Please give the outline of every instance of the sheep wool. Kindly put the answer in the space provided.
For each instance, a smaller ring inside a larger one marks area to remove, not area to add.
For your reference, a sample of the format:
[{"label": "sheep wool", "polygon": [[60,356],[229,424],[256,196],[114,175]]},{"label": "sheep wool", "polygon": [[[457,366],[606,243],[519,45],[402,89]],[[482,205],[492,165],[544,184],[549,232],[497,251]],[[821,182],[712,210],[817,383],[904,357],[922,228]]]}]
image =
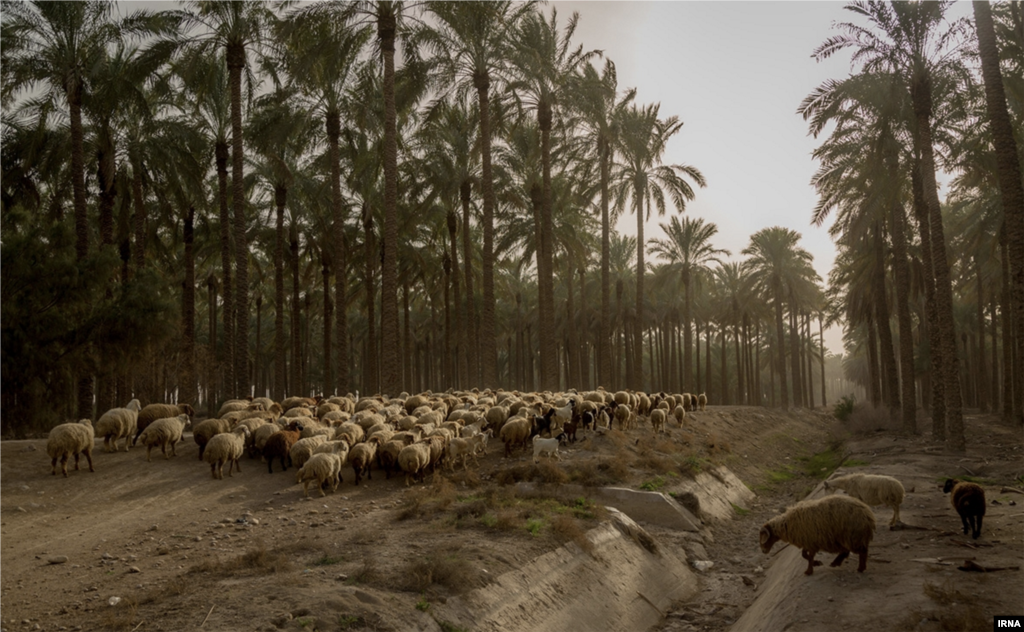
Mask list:
[{"label": "sheep wool", "polygon": [[852,552],[859,555],[858,573],[865,571],[869,545],[873,537],[876,524],[872,510],[862,501],[846,496],[827,496],[820,499],[804,501],[792,506],[783,514],[768,521],[762,526],[759,536],[762,550],[766,555],[777,541],[782,540],[802,549],[802,556],[809,562],[805,575],[811,575],[815,565],[821,565],[813,559],[819,551],[839,554],[830,565],[837,568]]},{"label": "sheep wool", "polygon": [[970,482],[960,481],[956,479],[947,479],[944,485],[943,492],[948,493],[952,492],[950,498],[951,504],[961,517],[964,536],[970,531],[974,540],[980,536],[982,523],[986,510],[986,500],[984,490],[980,485]]},{"label": "sheep wool", "polygon": [[905,491],[903,485],[895,478],[883,475],[873,475],[857,473],[834,478],[825,482],[825,488],[829,489],[833,487],[846,491],[849,496],[856,498],[869,506],[884,505],[893,509],[894,513],[889,524],[894,526],[899,520],[899,508],[904,499]]},{"label": "sheep wool", "polygon": [[121,438],[125,439],[124,451],[127,452],[131,444],[131,438],[136,432],[138,416],[141,405],[138,399],[133,399],[126,407],[110,409],[97,420],[94,429],[96,437],[104,437],[104,451],[109,452],[119,451],[118,442]]},{"label": "sheep wool", "polygon": [[[181,440],[184,430],[190,426],[189,416],[185,413],[175,417],[159,419],[152,422],[138,437],[147,448],[147,462],[151,462],[151,452],[152,448],[159,445],[166,459],[176,455],[175,447],[177,442]],[[169,456],[167,452],[168,444],[172,448]]]},{"label": "sheep wool", "polygon": [[342,455],[335,453],[318,453],[312,455],[299,469],[297,475],[297,482],[303,484],[304,497],[309,498],[308,489],[310,481],[316,480],[321,496],[326,496],[324,488],[328,482],[332,487],[332,492],[336,492],[341,479],[341,471],[343,462]]},{"label": "sheep wool", "polygon": [[211,474],[213,478],[223,480],[223,466],[225,462],[229,464],[229,477],[232,476],[232,470],[240,471],[239,461],[244,451],[245,441],[250,432],[247,426],[239,426],[232,431],[213,435],[206,444],[205,459],[211,466]]},{"label": "sheep wool", "polygon": [[52,474],[56,475],[56,464],[59,457],[61,461],[62,475],[68,477],[67,464],[69,457],[73,455],[75,459],[75,470],[79,470],[79,460],[80,454],[84,454],[88,460],[90,473],[94,471],[91,455],[95,436],[91,420],[83,419],[78,422],[61,424],[53,428],[48,435],[47,446],[47,454],[51,458]]}]

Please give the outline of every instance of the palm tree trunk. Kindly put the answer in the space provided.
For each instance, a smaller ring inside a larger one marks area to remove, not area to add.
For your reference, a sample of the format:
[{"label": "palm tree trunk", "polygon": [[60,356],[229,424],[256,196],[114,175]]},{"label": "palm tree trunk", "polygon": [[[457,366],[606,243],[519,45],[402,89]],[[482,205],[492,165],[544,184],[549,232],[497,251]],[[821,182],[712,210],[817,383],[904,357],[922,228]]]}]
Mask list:
[{"label": "palm tree trunk", "polygon": [[286,363],[285,359],[287,335],[284,328],[285,302],[284,263],[285,238],[284,233],[284,203],[278,203],[276,213],[274,261],[275,275],[275,383],[274,392],[276,401],[282,401],[288,391],[286,381]]},{"label": "palm tree trunk", "polygon": [[[644,315],[643,305],[645,268],[644,253],[646,246],[644,235],[644,226],[645,222],[643,192],[639,186],[635,186],[633,194],[636,206],[637,222],[637,252],[636,309],[634,327],[634,334],[638,342],[642,340]],[[642,345],[637,344],[634,349],[634,367],[635,371],[629,386],[632,390],[641,391],[644,387],[642,360]]]},{"label": "palm tree trunk", "polygon": [[[451,261],[451,257],[446,252],[443,261],[443,268],[445,276],[444,293],[444,309],[445,329],[444,348],[442,368],[443,381],[442,388],[450,388],[455,386],[455,381],[453,378],[453,366],[457,363],[453,361],[451,339],[452,334],[451,321],[450,287],[452,274]],[[418,368],[418,361],[419,346],[417,346],[417,366]]]},{"label": "palm tree trunk", "polygon": [[[84,154],[84,137],[81,110],[82,89],[78,80],[71,80],[67,89],[66,96],[70,111],[70,126],[72,145],[71,167],[76,243],[76,261],[80,262],[88,256],[89,244],[89,233],[86,198]],[[87,370],[77,377],[76,393],[78,418],[94,419],[93,412],[93,395],[94,379],[92,374]]]},{"label": "palm tree trunk", "polygon": [[712,392],[713,388],[712,381],[712,370],[711,347],[712,329],[710,321],[706,321],[705,324],[705,366],[706,393],[709,401],[712,401]]},{"label": "palm tree trunk", "polygon": [[330,250],[321,244],[320,252],[321,256],[322,272],[323,304],[323,327],[322,336],[323,358],[323,379],[322,392],[326,398],[336,393],[333,376],[332,353],[332,305],[330,287],[331,264],[332,258]]},{"label": "palm tree trunk", "polygon": [[882,367],[885,381],[883,390],[889,412],[890,419],[895,420],[899,415],[901,410],[898,378],[895,354],[892,337],[885,280],[884,243],[882,238],[880,225],[877,221],[874,226],[874,232],[873,239],[874,243],[875,265],[873,289],[878,331],[879,336]]},{"label": "palm tree trunk", "polygon": [[977,285],[978,354],[978,366],[975,374],[977,378],[977,401],[980,412],[985,413],[989,412],[988,394],[989,384],[986,373],[987,369],[985,358],[985,339],[984,294],[980,263],[978,257],[974,257],[975,270]]},{"label": "palm tree trunk", "polygon": [[467,318],[467,337],[466,350],[468,373],[468,385],[472,387],[478,387],[480,378],[479,337],[479,319],[476,313],[476,304],[473,288],[472,259],[472,251],[470,235],[470,218],[471,182],[467,180],[460,185],[460,196],[463,212],[462,238],[463,244],[463,260],[465,280],[465,290],[466,294],[464,311]]},{"label": "palm tree trunk", "polygon": [[261,355],[262,346],[261,341],[262,308],[263,298],[262,294],[257,294],[255,302],[256,306],[256,316],[255,320],[256,330],[256,334],[255,349],[253,367],[253,373],[250,377],[252,385],[254,383],[254,389],[257,394],[265,394],[261,387],[261,372],[262,368]]},{"label": "palm tree trunk", "polygon": [[[825,371],[825,350],[823,334],[823,313],[818,311],[820,347],[821,384],[822,405],[827,408],[826,384]],[[912,405],[916,405],[915,398],[911,398]],[[916,425],[914,431],[916,433]],[[908,330],[908,336],[910,335]],[[902,328],[901,335],[902,337]]]},{"label": "palm tree trunk", "polygon": [[[574,290],[572,281],[574,276],[573,271],[569,270],[565,276],[567,292],[566,305],[566,346],[568,351],[567,374],[567,388],[583,388],[579,375],[578,350],[576,334]],[[571,267],[571,263],[566,261],[567,267]]]},{"label": "palm tree trunk", "polygon": [[474,82],[478,95],[480,118],[481,168],[483,203],[483,281],[483,300],[481,326],[482,387],[493,388],[498,387],[494,277],[494,254],[493,250],[494,234],[494,219],[495,199],[491,166],[491,149],[489,103],[489,78],[485,72],[474,76]]},{"label": "palm tree trunk", "polygon": [[[218,138],[215,144],[215,159],[218,182],[219,217],[220,231],[223,296],[224,309],[223,313],[224,343],[217,352],[217,361],[220,369],[222,390],[234,393],[234,378],[233,319],[234,305],[233,301],[231,264],[235,257],[233,246],[230,236],[230,222],[227,187],[229,148],[226,139]],[[285,382],[282,381],[279,387],[283,391]]]},{"label": "palm tree trunk", "polygon": [[729,405],[732,403],[729,395],[729,388],[727,376],[727,352],[726,327],[723,323],[720,327],[720,362],[721,384],[722,388],[721,399],[723,405]]},{"label": "palm tree trunk", "polygon": [[468,342],[468,337],[462,323],[462,316],[465,311],[461,303],[459,284],[459,273],[457,243],[456,233],[458,224],[456,215],[453,210],[449,210],[447,216],[447,222],[451,243],[450,250],[451,268],[453,272],[451,278],[455,311],[455,329],[457,333],[455,354],[453,358],[454,366],[452,385],[457,388],[462,388],[467,385],[468,375],[468,363],[466,358]]},{"label": "palm tree trunk", "polygon": [[737,405],[744,405],[744,400],[745,387],[742,365],[741,340],[741,331],[739,321],[733,327],[736,364],[737,386]]},{"label": "palm tree trunk", "polygon": [[[890,215],[893,246],[893,262],[899,332],[902,418],[903,432],[910,434],[917,434],[916,417],[916,396],[912,324],[910,312],[910,274],[906,252],[906,236],[904,228],[905,215],[902,204],[895,200],[890,207]],[[897,167],[889,171],[894,174],[899,172]],[[891,160],[895,163],[895,154]]]},{"label": "palm tree trunk", "polygon": [[378,36],[384,64],[383,88],[384,98],[384,143],[383,152],[384,174],[384,215],[383,236],[384,252],[382,270],[382,322],[381,327],[382,351],[381,391],[394,396],[400,391],[399,366],[399,337],[397,287],[398,218],[397,205],[397,146],[394,56],[395,52],[396,16],[392,13],[384,11],[378,16]]},{"label": "palm tree trunk", "polygon": [[207,416],[212,417],[216,412],[217,401],[216,382],[216,376],[219,372],[215,363],[217,344],[217,283],[215,277],[211,272],[207,278],[209,321],[209,337],[207,357],[207,388],[206,392]]},{"label": "palm tree trunk", "polygon": [[868,327],[868,346],[869,374],[870,385],[869,394],[872,406],[876,408],[880,406],[882,401],[880,367],[877,348],[877,333],[875,317],[870,308],[865,315]]},{"label": "palm tree trunk", "polygon": [[693,344],[691,327],[692,321],[692,289],[691,291],[692,280],[691,275],[687,272],[685,283],[684,298],[683,331],[683,346],[682,361],[683,365],[682,378],[683,385],[689,385],[693,382],[692,359],[692,344]]},{"label": "palm tree trunk", "polygon": [[916,123],[914,139],[918,146],[919,169],[921,174],[925,202],[928,210],[931,242],[932,261],[935,283],[935,301],[939,335],[939,351],[942,357],[944,397],[946,412],[947,445],[951,450],[962,452],[965,448],[960,382],[959,358],[957,354],[950,271],[946,253],[946,244],[937,187],[931,125],[932,105],[930,77],[923,74],[914,78],[911,90]]},{"label": "palm tree trunk", "polygon": [[233,288],[235,301],[234,310],[234,374],[235,382],[232,386],[235,396],[247,395],[248,357],[248,246],[246,231],[247,225],[245,210],[244,177],[243,171],[244,157],[243,148],[241,102],[241,76],[245,63],[245,51],[242,43],[232,43],[227,46],[227,62],[231,94],[232,159],[232,193],[234,212],[233,232],[234,238],[236,275]]},{"label": "palm tree trunk", "polygon": [[402,365],[403,367],[401,387],[403,391],[411,388],[411,369],[409,361],[411,357],[411,329],[410,318],[409,287],[408,280],[403,285],[403,342]]},{"label": "palm tree trunk", "polygon": [[180,381],[180,401],[196,405],[197,401],[195,363],[195,282],[194,229],[195,208],[190,204],[185,215],[183,226],[184,260],[184,274],[182,302],[183,308],[182,321],[183,347],[182,351],[183,357]]},{"label": "palm tree trunk", "polygon": [[779,360],[778,358],[777,370],[780,378],[781,406],[783,410],[789,410],[789,405],[788,386],[786,377],[785,354],[785,342],[783,324],[783,305],[781,281],[777,279],[774,282],[774,295],[776,319],[776,343],[773,347],[773,350],[778,352]]},{"label": "palm tree trunk", "polygon": [[593,388],[590,378],[590,362],[589,353],[590,323],[588,305],[586,294],[586,289],[585,266],[579,268],[580,285],[581,319],[581,332],[580,349],[579,353],[580,359],[580,387],[588,390]]},{"label": "palm tree trunk", "polygon": [[347,272],[348,254],[344,231],[345,214],[342,198],[339,141],[341,128],[339,110],[331,108],[326,114],[326,128],[329,144],[329,154],[331,174],[332,234],[334,257],[336,257],[334,307],[338,367],[336,384],[328,385],[328,389],[339,388],[338,392],[346,392],[350,387],[347,310]]},{"label": "palm tree trunk", "polygon": [[797,325],[795,317],[797,310],[795,295],[792,285],[789,288],[789,305],[790,347],[791,365],[793,389],[793,398],[794,406],[800,407],[804,405],[805,401],[803,395],[803,384],[800,372],[800,354]]},{"label": "palm tree trunk", "polygon": [[1021,396],[1014,391],[1014,375],[1012,325],[1013,314],[1010,303],[1010,270],[1006,224],[1005,219],[999,237],[1002,270],[1001,304],[1001,319],[1003,362],[1003,398],[1002,417],[1004,421],[1010,422],[1013,418],[1016,402]]},{"label": "palm tree trunk", "polygon": [[[999,52],[989,3],[973,2],[987,106],[997,161],[997,173],[1009,245],[1011,280],[1010,286],[1015,345],[1013,373],[1013,386],[1016,393],[1024,392],[1024,187],[1014,130],[1008,111],[999,62]],[[1014,407],[1014,416],[1018,425],[1024,425],[1024,403],[1017,401]]]},{"label": "palm tree trunk", "polygon": [[541,231],[540,247],[538,251],[539,329],[540,340],[541,390],[557,390],[557,357],[553,353],[556,342],[554,315],[553,280],[553,256],[554,242],[552,212],[551,171],[551,146],[550,135],[552,124],[552,104],[545,99],[538,104],[538,121],[541,132],[542,178]]},{"label": "palm tree trunk", "polygon": [[363,389],[368,394],[379,393],[377,352],[375,304],[375,293],[374,268],[378,252],[373,231],[373,220],[370,205],[364,202],[363,207],[364,249],[364,281],[366,292],[366,298],[367,336],[364,348],[363,377]]},{"label": "palm tree trunk", "polygon": [[912,181],[913,209],[918,226],[921,239],[921,255],[924,274],[925,299],[927,316],[927,329],[929,340],[931,395],[930,413],[932,420],[932,431],[934,439],[945,441],[945,403],[942,361],[940,353],[932,260],[931,238],[927,207],[924,197],[924,187],[920,171],[915,165],[911,170]]},{"label": "palm tree trunk", "polygon": [[991,378],[989,381],[990,389],[989,396],[991,399],[991,411],[994,413],[1000,409],[999,366],[999,360],[997,352],[998,345],[997,334],[997,325],[995,292],[993,292],[990,300],[989,309],[989,320],[991,336],[992,359],[991,362]]},{"label": "palm tree trunk", "polygon": [[[696,344],[695,347],[696,390],[698,394],[704,391],[702,387],[701,357],[700,344],[700,324],[698,320],[694,324],[694,335]],[[674,391],[678,392],[683,389],[677,387]]]},{"label": "palm tree trunk", "polygon": [[609,174],[610,152],[606,143],[603,139],[599,141],[598,151],[600,164],[601,208],[602,233],[601,240],[601,308],[599,322],[598,343],[596,347],[598,364],[598,373],[597,380],[599,384],[607,384],[612,380],[611,369],[612,358],[608,346],[604,343],[611,338],[609,329],[610,303],[610,230],[609,207]]},{"label": "palm tree trunk", "polygon": [[297,228],[294,223],[290,227],[289,235],[290,249],[290,256],[289,261],[292,274],[292,303],[291,328],[292,340],[291,377],[287,394],[291,396],[299,396],[302,392],[301,386],[302,378],[300,308],[299,254],[299,248]]}]

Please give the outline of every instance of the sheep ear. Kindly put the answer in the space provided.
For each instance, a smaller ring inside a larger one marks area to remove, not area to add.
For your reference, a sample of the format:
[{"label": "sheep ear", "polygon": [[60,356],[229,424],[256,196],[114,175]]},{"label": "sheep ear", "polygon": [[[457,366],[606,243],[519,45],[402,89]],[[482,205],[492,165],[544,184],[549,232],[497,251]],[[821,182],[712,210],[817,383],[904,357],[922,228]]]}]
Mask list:
[{"label": "sheep ear", "polygon": [[771,537],[771,530],[769,526],[766,525],[761,528],[759,535],[760,543],[763,547]]}]

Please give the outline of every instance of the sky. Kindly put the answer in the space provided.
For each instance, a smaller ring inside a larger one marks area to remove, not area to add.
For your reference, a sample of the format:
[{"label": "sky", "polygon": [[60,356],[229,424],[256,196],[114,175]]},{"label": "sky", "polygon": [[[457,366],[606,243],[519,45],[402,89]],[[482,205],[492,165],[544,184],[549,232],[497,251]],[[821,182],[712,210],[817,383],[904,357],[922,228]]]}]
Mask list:
[{"label": "sky", "polygon": [[[813,139],[797,109],[804,97],[825,80],[845,78],[852,72],[847,52],[818,63],[811,54],[828,36],[838,33],[832,27],[835,22],[850,21],[864,24],[839,1],[590,1],[558,0],[541,7],[548,17],[553,7],[558,13],[558,24],[564,27],[574,11],[580,16],[573,42],[587,50],[597,49],[615,62],[620,90],[636,87],[638,104],[659,103],[661,117],[678,116],[684,127],[668,144],[663,163],[686,164],[699,168],[707,182],[684,212],[717,225],[719,231],[712,243],[733,253],[727,260],[742,260],[741,251],[748,245],[750,235],[765,227],[781,226],[801,233],[801,246],[813,255],[815,268],[824,282],[835,258],[835,247],[827,232],[832,220],[817,228],[809,221],[818,196],[810,183],[817,166],[811,154],[824,138]],[[842,353],[842,329],[835,327],[825,331],[825,346],[833,353]],[[615,226],[620,233],[636,235],[636,217],[625,212]],[[664,236],[658,224],[669,220],[654,214],[645,227],[646,238]],[[172,6],[162,2],[121,2],[121,11]],[[960,0],[948,12],[953,17],[971,14],[970,3]]]}]

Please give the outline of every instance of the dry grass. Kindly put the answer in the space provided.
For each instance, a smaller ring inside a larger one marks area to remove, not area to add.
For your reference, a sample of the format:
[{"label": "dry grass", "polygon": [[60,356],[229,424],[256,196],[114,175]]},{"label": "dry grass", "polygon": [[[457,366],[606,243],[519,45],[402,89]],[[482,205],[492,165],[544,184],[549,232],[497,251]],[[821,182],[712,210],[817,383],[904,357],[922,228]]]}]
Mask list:
[{"label": "dry grass", "polygon": [[401,574],[404,579],[403,586],[406,590],[413,592],[422,592],[433,586],[441,586],[456,594],[470,590],[482,584],[479,570],[453,550],[448,552],[436,551],[422,558],[410,562],[403,570]]},{"label": "dry grass", "polygon": [[923,587],[924,593],[938,605],[938,609],[929,611],[921,608],[913,608],[898,624],[897,629],[903,632],[909,632],[922,629],[922,623],[938,622],[940,631],[949,632],[958,632],[990,629],[991,623],[990,617],[986,617],[980,604],[982,600],[979,596],[961,592],[951,579],[947,579],[941,584],[926,581]]},{"label": "dry grass", "polygon": [[130,631],[134,629],[139,625],[138,614],[138,602],[133,598],[129,597],[124,599],[118,604],[112,608],[106,610],[103,623],[105,628],[114,632]]},{"label": "dry grass", "polygon": [[705,439],[705,446],[709,456],[715,458],[732,452],[732,448],[730,443],[715,432],[711,432]]},{"label": "dry grass", "polygon": [[283,549],[267,549],[262,540],[258,540],[249,550],[237,557],[223,561],[216,557],[197,564],[190,569],[188,573],[206,573],[228,575],[264,575],[290,571],[293,567],[289,553],[296,553],[296,548],[303,548],[294,546]]},{"label": "dry grass", "polygon": [[594,545],[586,536],[585,530],[581,527],[580,522],[577,518],[567,514],[559,514],[551,522],[551,531],[553,535],[563,543],[570,541],[575,542],[580,548],[589,553],[593,553]]}]

